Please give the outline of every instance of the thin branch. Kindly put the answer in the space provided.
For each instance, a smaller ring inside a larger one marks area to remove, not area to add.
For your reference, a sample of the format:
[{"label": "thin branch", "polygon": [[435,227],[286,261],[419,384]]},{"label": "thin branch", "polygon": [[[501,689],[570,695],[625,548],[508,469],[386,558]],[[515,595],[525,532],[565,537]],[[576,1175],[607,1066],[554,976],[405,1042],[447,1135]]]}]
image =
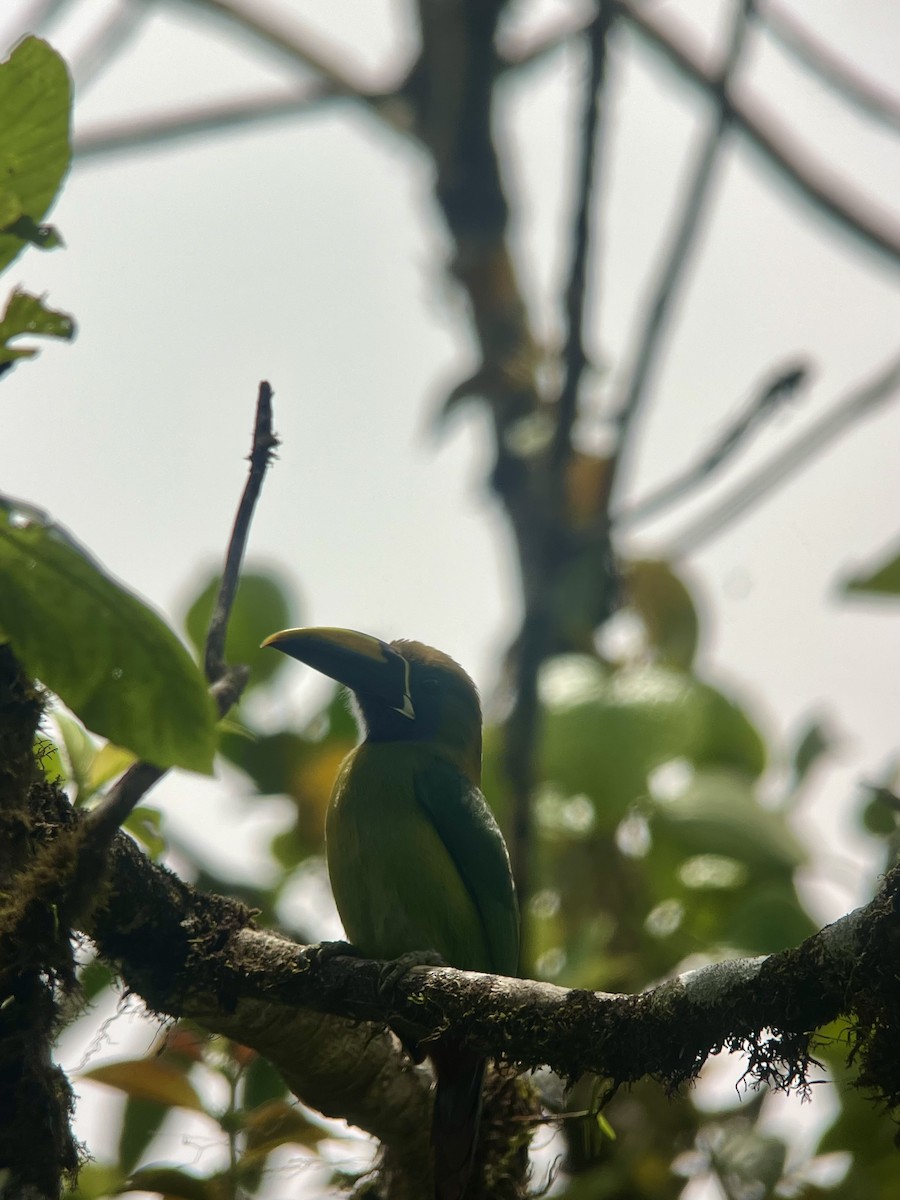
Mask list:
[{"label": "thin branch", "polygon": [[900,358],[895,358],[874,378],[856,388],[786,448],[732,491],[726,499],[716,504],[712,511],[691,522],[673,539],[665,553],[666,557],[676,559],[692,553],[735,521],[760,500],[769,498],[777,487],[791,477],[812,458],[857,422],[871,415],[900,392]]},{"label": "thin branch", "polygon": [[[394,111],[402,101],[403,80],[382,91],[351,90],[341,82],[320,76],[298,95],[285,95],[283,90],[238,100],[190,106],[168,115],[98,123],[74,137],[74,157],[83,162],[112,154],[125,153],[184,139],[306,114],[329,102],[345,99],[356,99],[377,112],[391,126],[395,125]],[[556,29],[542,39],[511,50],[499,64],[502,71],[515,71],[544,60],[585,31],[587,24],[579,20]],[[287,46],[268,25],[257,22],[256,29],[264,42],[288,53],[298,62],[314,67],[320,61],[311,48],[295,35]],[[241,24],[250,15],[242,13]]]},{"label": "thin branch", "polygon": [[617,432],[616,448],[610,466],[610,495],[622,476],[622,468],[630,442],[630,434],[658,360],[669,317],[683,281],[689,259],[709,201],[716,171],[733,118],[728,102],[729,89],[743,51],[749,24],[754,10],[753,0],[741,0],[734,21],[725,58],[718,74],[709,84],[717,103],[717,113],[698,156],[690,182],[684,191],[676,230],[665,255],[652,298],[639,325],[639,333],[616,416]]},{"label": "thin branch", "polygon": [[38,0],[20,17],[18,23],[20,29],[34,32],[40,34],[44,26],[51,23],[64,13],[66,8],[71,6],[74,0]]},{"label": "thin branch", "polygon": [[588,29],[589,71],[582,122],[580,164],[576,186],[578,199],[573,226],[570,272],[564,296],[567,334],[563,355],[564,373],[551,452],[551,463],[556,472],[560,494],[564,487],[564,465],[571,452],[571,435],[576,420],[579,389],[588,360],[584,342],[585,309],[587,292],[588,253],[591,241],[592,208],[599,140],[601,103],[605,85],[608,37],[613,21],[613,6],[601,0],[598,14]]},{"label": "thin branch", "polygon": [[89,88],[122,50],[135,36],[150,15],[157,0],[127,0],[117,9],[112,9],[77,52],[69,57],[69,68],[76,82],[77,95],[80,100]]},{"label": "thin branch", "polygon": [[[259,387],[249,473],[230,537],[222,579],[208,628],[204,658],[206,677],[220,716],[224,716],[238,699],[246,684],[247,670],[243,667],[228,668],[223,657],[228,622],[237,587],[251,521],[266,470],[278,441],[272,430],[272,392],[269,384],[263,381]],[[167,773],[163,768],[141,761],[132,765],[86,818],[87,845],[94,853],[109,842],[149,789]]]},{"label": "thin branch", "polygon": [[326,83],[312,83],[300,94],[269,93],[236,101],[197,105],[179,110],[171,115],[98,123],[84,133],[75,135],[73,151],[76,160],[83,162],[114,154],[127,153],[192,137],[209,134],[304,114],[314,110],[324,102],[334,100],[338,95]]},{"label": "thin branch", "polygon": [[809,367],[801,364],[782,371],[758,391],[733,423],[698,460],[695,464],[619,513],[611,516],[611,524],[618,531],[646,520],[685,498],[699,487],[705,485],[714,475],[745,443],[750,434],[765,420],[775,414],[808,381]]},{"label": "thin branch", "polygon": [[283,22],[261,10],[258,4],[244,6],[227,0],[183,0],[186,4],[224,19],[267,48],[275,51],[288,58],[290,62],[313,70],[319,79],[327,83],[332,93],[351,96],[355,99],[365,100],[370,90],[365,81],[353,75],[334,53],[333,49],[305,28],[301,34],[296,31],[296,21],[289,27]]},{"label": "thin branch", "polygon": [[558,572],[565,520],[565,477],[572,446],[572,432],[577,416],[580,384],[588,361],[584,343],[585,309],[592,212],[592,202],[606,72],[608,35],[613,21],[612,5],[602,0],[588,32],[589,69],[585,89],[576,208],[572,231],[571,265],[565,296],[567,335],[563,357],[564,377],[558,402],[555,427],[548,460],[550,502],[541,515],[544,533],[536,547],[541,561],[532,575],[534,586],[526,588],[526,609],[517,649],[515,701],[504,731],[504,764],[510,787],[513,814],[510,832],[510,854],[519,893],[524,898],[529,894],[530,878],[529,860],[533,841],[531,816],[540,712],[538,681],[540,667],[552,648],[552,609],[550,590]]},{"label": "thin branch", "polygon": [[802,23],[787,9],[778,4],[766,3],[763,14],[764,26],[775,41],[790,53],[832,90],[895,133],[900,132],[900,97],[891,96]]},{"label": "thin branch", "polygon": [[[888,257],[896,263],[900,262],[900,225],[887,211],[878,211],[870,201],[852,192],[848,184],[837,176],[829,165],[815,159],[800,145],[784,133],[776,116],[765,112],[758,99],[750,101],[731,96],[725,101],[735,129],[741,133],[800,197],[832,220],[859,243]],[[706,93],[715,93],[715,80],[708,75],[699,52],[666,20],[662,21],[645,6],[633,0],[613,0],[621,13],[640,37],[655,50],[688,82]]]},{"label": "thin branch", "polygon": [[[239,17],[227,6],[220,6],[243,24],[249,19],[260,38],[291,55],[297,61],[322,71],[324,79],[314,91],[296,99],[279,96],[198,108],[167,118],[151,118],[130,125],[116,124],[90,129],[76,139],[76,155],[83,159],[306,112],[322,103],[345,97],[358,100],[391,127],[398,128],[394,107],[404,94],[402,80],[376,91],[336,70],[330,55],[318,54],[294,34],[288,38],[242,10]],[[874,204],[857,194],[825,164],[816,160],[780,129],[777,118],[761,110],[759,102],[731,96],[726,103],[734,126],[793,190],[860,243],[900,263],[900,228],[887,212],[876,210]],[[639,36],[664,57],[688,83],[708,94],[715,94],[716,80],[707,73],[700,54],[684,37],[632,0],[610,0]],[[527,67],[581,34],[586,25],[575,24],[549,34],[545,45],[532,45],[497,61],[500,71]]]},{"label": "thin branch", "polygon": [[222,578],[208,628],[204,658],[205,673],[210,686],[219,683],[226,674],[225,643],[228,623],[236,594],[251,523],[266,472],[279,443],[272,426],[272,388],[264,380],[259,386],[256,414],[251,451],[249,457],[250,469],[235,519],[226,555]]}]

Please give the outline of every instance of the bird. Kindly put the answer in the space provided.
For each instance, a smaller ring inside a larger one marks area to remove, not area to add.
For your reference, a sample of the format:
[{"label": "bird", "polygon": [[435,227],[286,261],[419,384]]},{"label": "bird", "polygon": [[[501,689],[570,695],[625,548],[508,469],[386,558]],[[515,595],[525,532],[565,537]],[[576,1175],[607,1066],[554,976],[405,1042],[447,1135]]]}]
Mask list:
[{"label": "bird", "polygon": [[[278,631],[263,642],[347,687],[362,739],[339,766],[326,815],[325,842],[327,867],[336,905],[349,941],[365,958],[411,961],[418,955],[438,955],[446,964],[460,969],[510,976],[518,973],[520,930],[516,893],[506,843],[481,791],[482,715],[476,687],[461,666],[445,653],[415,640],[399,639],[389,643],[357,631],[331,627],[312,627]],[[462,1044],[449,1032],[427,1046],[436,1080],[431,1136],[436,1200],[462,1200],[471,1171],[481,1113],[485,1058]]]}]

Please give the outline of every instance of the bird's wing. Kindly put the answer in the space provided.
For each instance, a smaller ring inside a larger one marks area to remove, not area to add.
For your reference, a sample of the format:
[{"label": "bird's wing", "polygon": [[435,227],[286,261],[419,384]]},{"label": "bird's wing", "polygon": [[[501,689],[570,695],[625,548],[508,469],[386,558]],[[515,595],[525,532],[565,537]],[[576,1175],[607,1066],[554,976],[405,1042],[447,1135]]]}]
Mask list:
[{"label": "bird's wing", "polygon": [[512,976],[518,973],[519,939],[519,913],[507,850],[497,823],[481,792],[447,762],[435,761],[417,772],[415,776],[416,799],[426,813],[450,856],[479,913],[491,959],[481,969]]}]

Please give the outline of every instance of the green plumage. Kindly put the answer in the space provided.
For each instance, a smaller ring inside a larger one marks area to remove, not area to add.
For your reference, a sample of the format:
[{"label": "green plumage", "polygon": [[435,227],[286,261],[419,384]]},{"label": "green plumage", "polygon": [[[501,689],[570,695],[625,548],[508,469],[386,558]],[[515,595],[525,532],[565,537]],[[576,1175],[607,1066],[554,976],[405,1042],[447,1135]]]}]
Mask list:
[{"label": "green plumage", "polygon": [[425,744],[364,742],[345,760],[335,784],[326,822],[326,850],[333,893],[349,939],[366,957],[391,959],[416,950],[436,950],[447,963],[462,969],[514,975],[518,965],[518,919],[506,852],[499,829],[481,794],[460,771]]},{"label": "green plumage", "polygon": [[[326,628],[289,630],[273,635],[266,642],[347,685],[353,693],[364,740],[344,761],[336,779],[326,821],[326,852],[333,893],[348,937],[365,957],[391,959],[415,952],[436,951],[451,967],[513,976],[518,970],[519,918],[509,861],[502,835],[480,791],[481,755],[481,715],[477,692],[465,672],[447,655],[415,641],[386,642],[352,631]],[[465,1190],[477,1133],[484,1063],[450,1033],[428,1047],[438,1077],[433,1130],[437,1200],[458,1200]]]}]

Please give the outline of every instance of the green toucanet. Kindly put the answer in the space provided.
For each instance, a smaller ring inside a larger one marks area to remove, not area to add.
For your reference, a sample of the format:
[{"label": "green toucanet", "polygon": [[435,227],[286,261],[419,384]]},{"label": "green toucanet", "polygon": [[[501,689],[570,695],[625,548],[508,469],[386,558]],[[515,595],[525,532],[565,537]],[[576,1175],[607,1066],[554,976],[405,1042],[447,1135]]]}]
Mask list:
[{"label": "green toucanet", "polygon": [[[363,740],[342,763],[335,782],[326,819],[326,854],[333,894],[349,940],[366,958],[393,959],[415,952],[436,951],[447,964],[461,969],[508,975],[518,973],[519,916],[507,850],[498,827],[480,791],[482,727],[477,689],[462,668],[444,653],[415,641],[398,640],[388,644],[363,633],[335,628],[309,628],[277,632],[265,642],[345,685],[352,693]],[[478,1128],[485,1061],[453,1039],[452,1032],[427,1047],[437,1078],[432,1135],[437,1200],[458,1200],[466,1188]]]}]

